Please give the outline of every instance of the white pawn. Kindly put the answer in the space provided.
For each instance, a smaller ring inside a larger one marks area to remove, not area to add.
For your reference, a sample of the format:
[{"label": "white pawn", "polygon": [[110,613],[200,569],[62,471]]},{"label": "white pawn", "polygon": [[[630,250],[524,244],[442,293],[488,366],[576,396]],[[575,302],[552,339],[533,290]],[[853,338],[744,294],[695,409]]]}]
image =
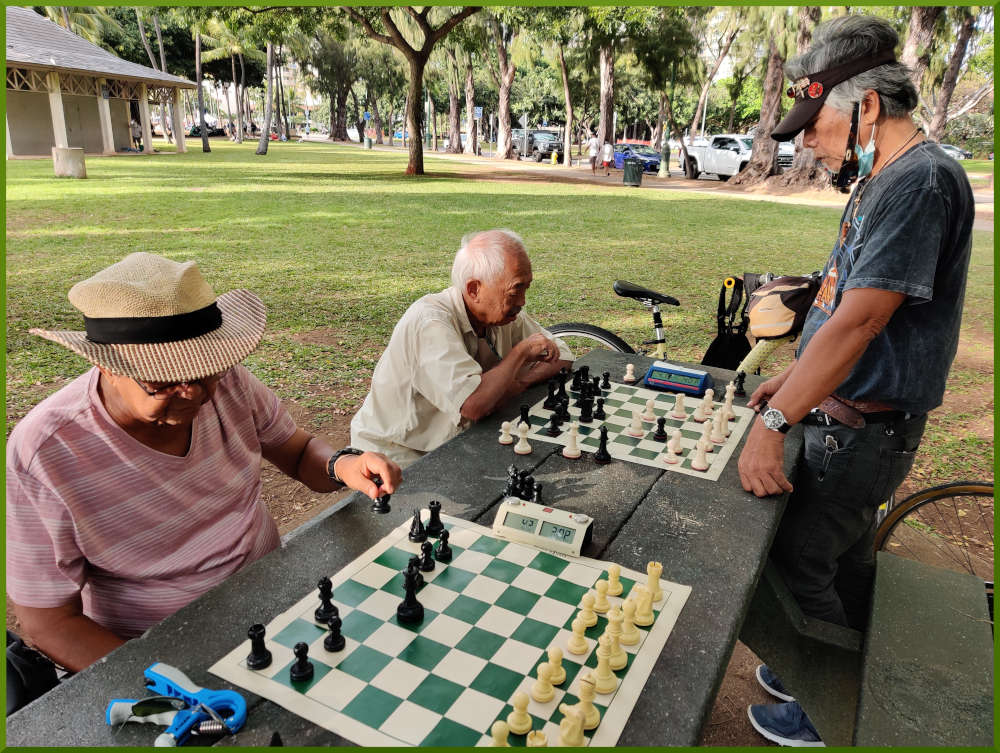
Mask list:
[{"label": "white pawn", "polygon": [[566,680],[566,669],[562,666],[563,656],[562,650],[557,646],[552,646],[547,650],[548,662],[551,668],[550,681],[553,685],[560,685]]},{"label": "white pawn", "polygon": [[529,429],[528,425],[524,423],[520,423],[517,428],[519,439],[514,448],[514,453],[521,455],[526,455],[532,453],[532,448],[530,444],[527,440]]},{"label": "white pawn", "polygon": [[711,420],[706,420],[702,428],[702,435],[699,441],[703,442],[706,448],[706,452],[713,452],[713,445],[711,438],[713,431],[713,424]]},{"label": "white pawn", "polygon": [[501,424],[501,428],[499,442],[502,445],[509,445],[514,443],[514,439],[511,433],[511,424],[509,421],[505,421]]},{"label": "white pawn", "polygon": [[647,587],[651,594],[651,601],[657,603],[662,600],[664,595],[660,585],[660,577],[662,574],[663,567],[661,563],[656,561],[650,561],[647,565]]},{"label": "white pawn", "polygon": [[634,645],[638,644],[641,638],[641,633],[636,627],[634,622],[636,607],[636,601],[630,598],[624,601],[622,607],[623,618],[622,629],[622,633],[619,639],[620,643],[626,645]]},{"label": "white pawn", "polygon": [[635,369],[634,365],[630,363],[626,367],[626,371],[622,381],[629,384],[636,382]]},{"label": "white pawn", "polygon": [[671,413],[671,417],[682,420],[687,418],[687,416],[684,405],[684,393],[677,393],[675,397],[675,402]]},{"label": "white pawn", "polygon": [[567,648],[570,653],[577,655],[585,654],[589,650],[589,646],[585,638],[585,632],[586,626],[581,618],[578,616],[573,621],[571,626],[573,635],[568,639]]},{"label": "white pawn", "polygon": [[579,428],[579,423],[573,422],[569,426],[567,445],[563,448],[562,453],[564,457],[571,459],[579,458],[582,454],[579,448],[577,439]]},{"label": "white pawn", "polygon": [[607,580],[608,584],[607,593],[611,596],[618,596],[622,593],[623,589],[620,579],[621,568],[617,563],[613,563],[608,566],[607,570],[608,576]]},{"label": "white pawn", "polygon": [[492,739],[491,747],[510,747],[510,744],[508,743],[509,729],[508,723],[502,720],[498,720],[492,725],[491,732]]},{"label": "white pawn", "polygon": [[511,701],[514,710],[509,714],[506,721],[510,731],[516,734],[524,734],[531,730],[532,724],[531,716],[527,713],[527,708],[529,704],[529,696],[525,693],[520,691],[515,693]]},{"label": "white pawn", "polygon": [[570,706],[564,703],[559,705],[559,711],[565,716],[560,722],[560,732],[556,747],[580,747],[584,745],[583,726],[584,719],[581,711],[575,706]]},{"label": "white pawn", "polygon": [[551,665],[547,662],[543,662],[538,666],[537,673],[537,679],[531,688],[531,697],[536,701],[540,703],[546,703],[554,698],[554,688],[551,682]]},{"label": "white pawn", "polygon": [[540,730],[531,730],[526,737],[526,747],[547,747],[547,738],[544,732]]},{"label": "white pawn", "polygon": [[634,410],[632,413],[632,419],[630,425],[626,431],[629,436],[637,437],[641,437],[645,436],[645,430],[642,425],[642,421],[640,411]]},{"label": "white pawn", "polygon": [[704,411],[706,415],[710,415],[714,412],[714,407],[713,403],[714,399],[714,390],[710,388],[707,388],[704,394],[702,402],[704,406]]},{"label": "white pawn", "polygon": [[725,444],[726,438],[727,421],[724,409],[719,409],[713,417],[712,424],[712,430],[710,435],[710,439],[712,443],[720,445]]},{"label": "white pawn", "polygon": [[704,442],[699,438],[696,448],[695,456],[691,463],[690,467],[694,470],[701,471],[706,471],[709,467],[707,456],[707,449]]},{"label": "white pawn", "polygon": [[592,627],[597,623],[598,619],[594,609],[595,597],[592,593],[588,592],[583,595],[581,602],[581,609],[578,616],[586,627]]},{"label": "white pawn", "polygon": [[645,409],[642,415],[642,420],[648,422],[656,422],[656,417],[654,410],[655,400],[651,398],[645,402]]},{"label": "white pawn", "polygon": [[691,415],[691,419],[699,423],[703,423],[707,420],[707,416],[704,410],[704,402],[699,402],[699,403]]},{"label": "white pawn", "polygon": [[600,580],[594,584],[594,589],[597,593],[594,604],[594,611],[602,614],[608,612],[610,605],[607,598],[608,586],[608,581]]},{"label": "white pawn", "polygon": [[588,730],[593,730],[600,724],[600,712],[593,702],[596,694],[595,681],[592,672],[588,672],[580,678],[579,689],[579,696],[580,700],[576,707],[583,714],[583,729]]},{"label": "white pawn", "polygon": [[682,451],[681,438],[681,433],[680,429],[676,429],[673,433],[671,438],[666,445],[667,452],[663,460],[668,464],[676,464],[680,462],[680,455]]}]

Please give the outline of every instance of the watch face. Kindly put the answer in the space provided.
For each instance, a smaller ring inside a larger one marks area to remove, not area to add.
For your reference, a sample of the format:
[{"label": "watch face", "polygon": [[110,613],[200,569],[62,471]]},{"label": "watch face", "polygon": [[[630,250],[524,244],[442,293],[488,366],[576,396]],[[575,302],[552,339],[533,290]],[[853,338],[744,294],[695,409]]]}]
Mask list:
[{"label": "watch face", "polygon": [[770,408],[761,415],[765,426],[769,429],[777,431],[786,423],[785,419],[782,413],[776,409]]}]

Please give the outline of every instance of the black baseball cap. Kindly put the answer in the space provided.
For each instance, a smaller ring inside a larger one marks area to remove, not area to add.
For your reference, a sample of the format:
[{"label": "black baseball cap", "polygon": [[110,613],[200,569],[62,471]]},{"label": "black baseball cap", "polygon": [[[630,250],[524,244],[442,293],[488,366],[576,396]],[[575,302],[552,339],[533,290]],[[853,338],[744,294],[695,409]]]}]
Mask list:
[{"label": "black baseball cap", "polygon": [[860,73],[882,65],[895,62],[895,52],[890,49],[871,57],[853,61],[799,78],[786,91],[786,95],[797,100],[791,110],[771,132],[771,138],[777,141],[790,141],[818,114],[829,93],[836,85],[851,78]]}]

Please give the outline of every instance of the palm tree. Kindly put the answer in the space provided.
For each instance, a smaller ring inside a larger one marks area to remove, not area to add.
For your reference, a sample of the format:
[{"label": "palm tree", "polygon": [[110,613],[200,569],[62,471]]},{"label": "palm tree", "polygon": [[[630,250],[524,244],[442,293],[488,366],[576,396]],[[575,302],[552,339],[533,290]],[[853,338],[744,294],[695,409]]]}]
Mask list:
[{"label": "palm tree", "polygon": [[231,65],[232,77],[237,115],[237,141],[242,144],[244,131],[243,121],[245,90],[243,75],[237,82],[236,63],[239,59],[242,74],[244,69],[243,62],[245,58],[266,61],[266,54],[250,44],[240,30],[235,30],[218,19],[212,19],[207,22],[203,42],[208,47],[202,54],[202,61],[209,62],[229,58]]},{"label": "palm tree", "polygon": [[121,32],[123,27],[102,7],[85,7],[43,6],[42,10],[47,18],[77,35],[99,46],[109,31]]}]

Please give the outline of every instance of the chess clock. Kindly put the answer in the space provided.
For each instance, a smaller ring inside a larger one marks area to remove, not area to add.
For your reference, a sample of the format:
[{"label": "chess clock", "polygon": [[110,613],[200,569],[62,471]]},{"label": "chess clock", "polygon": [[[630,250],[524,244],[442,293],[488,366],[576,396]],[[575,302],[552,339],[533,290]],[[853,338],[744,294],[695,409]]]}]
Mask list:
[{"label": "chess clock", "polygon": [[706,371],[680,366],[657,360],[650,367],[644,379],[645,385],[653,389],[680,392],[701,397],[707,389],[712,388],[714,384],[712,377]]},{"label": "chess clock", "polygon": [[512,497],[506,497],[500,504],[492,528],[493,534],[501,539],[529,544],[539,549],[579,556],[582,548],[591,541],[594,519],[582,513],[574,513]]}]

